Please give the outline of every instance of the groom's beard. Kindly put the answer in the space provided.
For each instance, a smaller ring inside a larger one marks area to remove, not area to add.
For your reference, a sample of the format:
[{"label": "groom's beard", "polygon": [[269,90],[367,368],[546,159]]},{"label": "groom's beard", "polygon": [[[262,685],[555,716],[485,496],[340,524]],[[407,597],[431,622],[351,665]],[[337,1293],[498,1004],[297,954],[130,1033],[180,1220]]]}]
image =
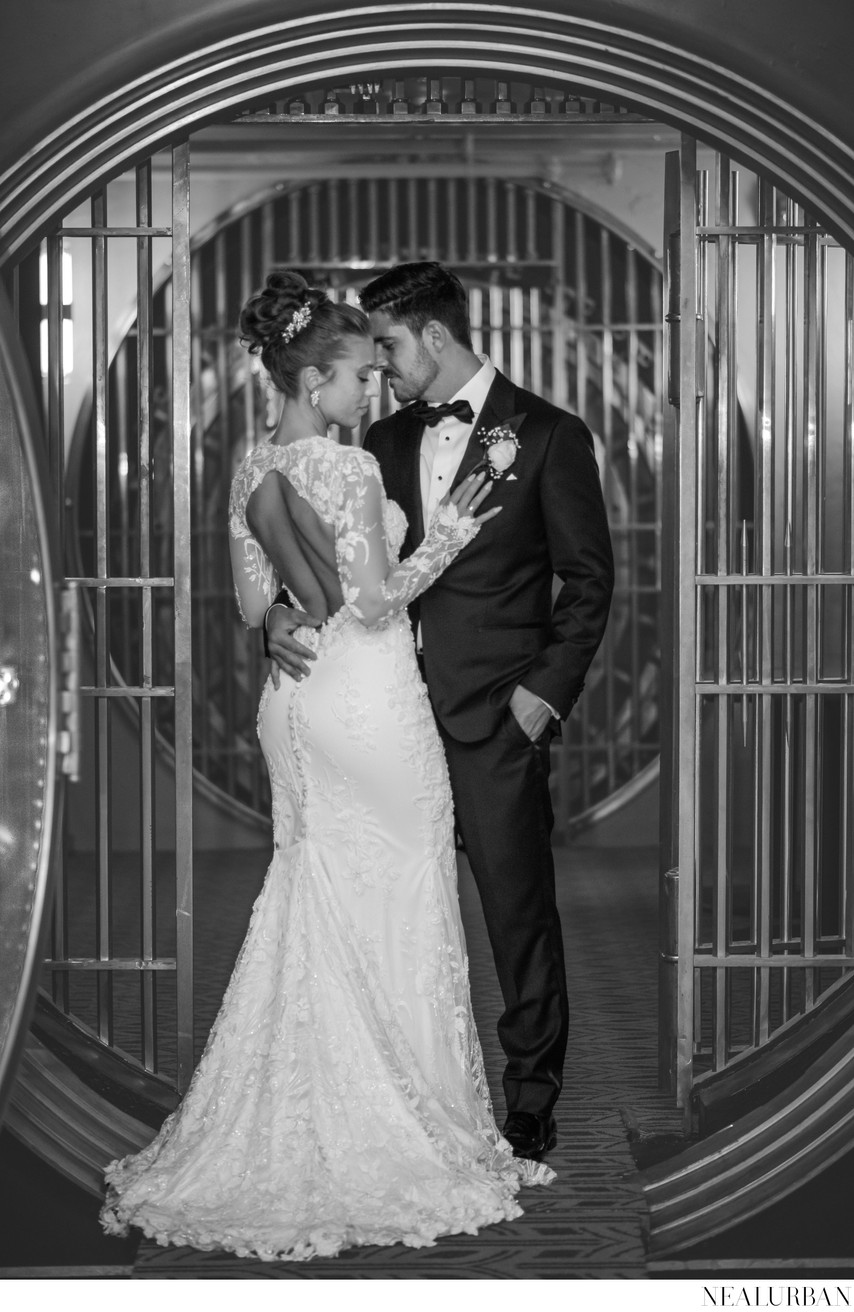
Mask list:
[{"label": "groom's beard", "polygon": [[405,403],[420,399],[439,373],[439,367],[422,344],[418,343],[412,365],[404,375],[388,369],[383,370],[397,402]]}]

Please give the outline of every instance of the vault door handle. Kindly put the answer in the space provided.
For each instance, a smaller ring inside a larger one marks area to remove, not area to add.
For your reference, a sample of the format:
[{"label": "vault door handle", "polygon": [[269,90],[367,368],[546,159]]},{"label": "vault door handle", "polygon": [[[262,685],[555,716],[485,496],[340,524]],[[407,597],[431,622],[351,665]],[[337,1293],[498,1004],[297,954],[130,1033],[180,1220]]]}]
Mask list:
[{"label": "vault door handle", "polygon": [[80,627],[78,588],[74,585],[69,585],[62,589],[61,599],[62,660],[61,665],[61,727],[59,737],[59,749],[62,773],[75,782],[79,782],[80,746]]},{"label": "vault door handle", "polygon": [[20,684],[17,667],[9,664],[0,665],[0,708],[15,704]]}]

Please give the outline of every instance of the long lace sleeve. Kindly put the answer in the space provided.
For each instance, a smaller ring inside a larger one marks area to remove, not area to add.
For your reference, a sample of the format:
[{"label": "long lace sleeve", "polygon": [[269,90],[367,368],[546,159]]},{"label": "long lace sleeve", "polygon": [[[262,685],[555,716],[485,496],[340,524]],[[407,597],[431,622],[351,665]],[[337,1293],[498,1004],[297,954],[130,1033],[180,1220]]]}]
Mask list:
[{"label": "long lace sleeve", "polygon": [[230,554],[236,597],[241,617],[246,625],[251,628],[261,627],[266,612],[278,590],[278,582],[269,560],[256,540],[250,536],[239,538],[230,535]]},{"label": "long lace sleeve", "polygon": [[259,469],[252,461],[245,461],[236,474],[230,492],[228,517],[230,557],[235,591],[241,618],[250,627],[259,627],[263,622],[264,616],[278,590],[279,582],[270,560],[252,533],[246,521],[246,507],[249,497],[264,475],[268,467],[262,464]]},{"label": "long lace sleeve", "polygon": [[402,610],[430,586],[479,530],[469,516],[460,517],[452,504],[441,506],[432,519],[428,533],[418,549],[401,564],[390,564],[383,522],[383,487],[376,460],[362,452],[354,452],[343,473],[335,522],[337,564],[345,603],[357,618],[368,626],[393,613]]}]

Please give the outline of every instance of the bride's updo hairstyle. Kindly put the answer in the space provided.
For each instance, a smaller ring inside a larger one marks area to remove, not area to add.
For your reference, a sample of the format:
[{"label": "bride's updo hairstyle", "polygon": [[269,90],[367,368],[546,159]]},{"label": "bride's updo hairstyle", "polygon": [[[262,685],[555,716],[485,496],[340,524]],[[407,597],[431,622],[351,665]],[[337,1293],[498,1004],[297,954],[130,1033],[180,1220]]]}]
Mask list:
[{"label": "bride's updo hairstyle", "polygon": [[239,323],[241,342],[252,354],[259,355],[276,388],[289,398],[297,397],[299,374],[305,368],[312,365],[322,374],[328,374],[334,361],[347,353],[347,337],[370,337],[367,315],[352,305],[332,302],[323,289],[312,286],[299,274],[289,269],[269,274],[263,289],[249,297],[241,312]]}]

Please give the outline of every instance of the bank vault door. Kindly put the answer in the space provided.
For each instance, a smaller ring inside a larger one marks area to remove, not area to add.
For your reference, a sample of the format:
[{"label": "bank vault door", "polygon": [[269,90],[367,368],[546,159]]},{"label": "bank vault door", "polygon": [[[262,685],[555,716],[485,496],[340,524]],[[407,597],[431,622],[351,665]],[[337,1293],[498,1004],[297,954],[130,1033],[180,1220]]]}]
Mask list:
[{"label": "bank vault door", "polygon": [[674,691],[662,709],[662,1067],[687,1107],[692,1083],[706,1071],[724,1068],[745,1048],[761,1045],[790,1018],[812,1007],[824,990],[854,965],[852,786],[854,782],[854,553],[852,368],[854,364],[854,261],[807,212],[766,180],[704,150],[685,137],[680,153],[668,156],[665,235],[668,387],[665,460],[665,524],[664,630],[674,636],[663,652],[663,687]]}]

